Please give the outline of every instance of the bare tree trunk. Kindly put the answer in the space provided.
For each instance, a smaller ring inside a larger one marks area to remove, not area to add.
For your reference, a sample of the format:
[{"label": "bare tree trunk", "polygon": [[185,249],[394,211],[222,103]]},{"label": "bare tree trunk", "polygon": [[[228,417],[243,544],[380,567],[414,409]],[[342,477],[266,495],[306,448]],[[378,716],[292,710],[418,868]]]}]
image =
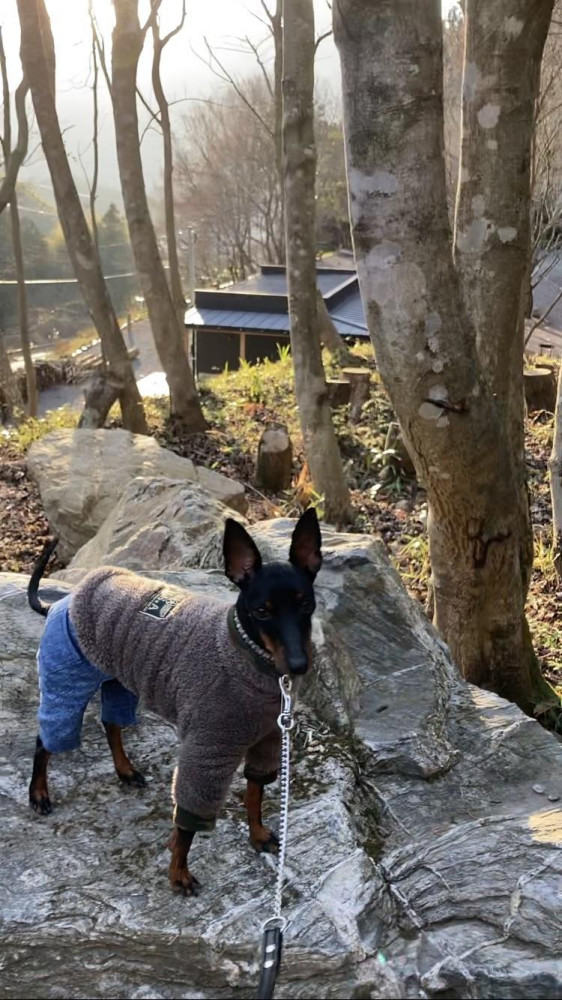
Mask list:
[{"label": "bare tree trunk", "polygon": [[32,356],[29,329],[24,261],[21,235],[21,231],[17,196],[14,191],[10,204],[11,235],[17,281],[18,305],[18,317],[20,333],[20,338],[26,378],[27,400],[27,412],[29,417],[36,417],[38,412],[38,399],[36,375]]},{"label": "bare tree trunk", "polygon": [[19,169],[27,154],[29,129],[25,104],[29,87],[24,75],[15,93],[15,107],[18,124],[18,136],[16,146],[12,150],[10,95],[5,52],[3,42],[2,29],[0,26],[0,73],[2,81],[2,86],[4,109],[4,135],[2,141],[2,147],[4,158],[4,176],[0,184],[0,214],[10,202],[15,191]]},{"label": "bare tree trunk", "polygon": [[435,601],[435,622],[465,677],[518,703],[530,715],[540,703],[558,704],[553,691],[541,677],[524,614],[528,580],[528,511],[519,488],[510,437],[477,353],[474,331],[468,320],[451,253],[451,235],[447,211],[444,156],[441,3],[437,0],[397,0],[366,5],[358,0],[340,0],[334,7],[334,29],[342,65],[345,127],[353,234],[360,284],[379,369],[421,479],[427,487],[429,504],[428,526]]},{"label": "bare tree trunk", "polygon": [[315,169],[316,163],[313,118],[314,60],[314,17],[312,0],[283,0],[283,53],[283,120],[286,246],[292,356],[295,374],[295,388],[306,455],[315,489],[325,497],[326,520],[341,524],[349,518],[349,496],[333,426],[330,406],[322,360],[318,327],[315,248]]},{"label": "bare tree trunk", "polygon": [[12,371],[8,354],[6,348],[2,331],[0,331],[0,423],[16,418],[18,409],[23,411],[23,403],[17,379]]},{"label": "bare tree trunk", "polygon": [[559,371],[555,414],[553,443],[549,463],[550,484],[553,524],[552,528],[554,556],[554,564],[558,577],[562,579],[562,365]]},{"label": "bare tree trunk", "polygon": [[277,173],[280,195],[282,202],[284,197],[283,160],[283,88],[282,84],[283,78],[283,0],[276,0],[275,14],[270,15],[271,28],[274,45],[274,136]]},{"label": "bare tree trunk", "polygon": [[92,86],[93,112],[93,132],[92,137],[93,159],[93,167],[92,178],[89,191],[90,212],[92,233],[95,249],[100,260],[99,234],[97,222],[96,209],[97,192],[99,176],[99,107],[98,88],[99,70],[97,44],[97,40],[92,3],[90,0],[90,6],[89,13],[92,31],[92,44],[91,48],[93,75]]},{"label": "bare tree trunk", "polygon": [[[280,215],[284,219],[284,201],[283,146],[283,42],[284,35],[283,28],[283,0],[276,0],[275,14],[270,15],[271,28],[274,45],[274,85],[273,89],[274,103],[274,136],[277,180],[279,191]],[[286,259],[286,251],[283,242],[283,233],[282,231],[280,244],[277,248],[276,256],[281,263]]]},{"label": "bare tree trunk", "polygon": [[17,0],[21,30],[21,59],[30,88],[43,147],[50,173],[60,221],[74,272],[100,338],[111,370],[123,385],[120,402],[124,426],[130,431],[147,434],[147,427],[141,398],[127,351],[102,273],[68,161],[61,133],[55,102],[55,54],[52,33],[44,0]]},{"label": "bare tree trunk", "polygon": [[[16,191],[17,169],[13,175],[14,181],[10,199],[11,236],[18,291],[18,313],[21,344],[26,376],[27,398],[27,412],[30,417],[37,417],[37,389],[35,373],[31,352],[28,319],[24,264],[19,214]],[[13,160],[10,93],[6,59],[1,30],[0,28],[0,74],[2,79],[4,132],[2,142],[6,176],[12,171]],[[19,151],[16,157],[23,161],[27,151],[28,124],[25,104],[28,88],[25,76],[16,93],[16,103],[18,119],[18,141]],[[17,392],[19,397],[19,386]]]},{"label": "bare tree trunk", "polygon": [[201,408],[193,376],[183,344],[183,335],[167,282],[147,202],[139,140],[136,83],[138,62],[145,38],[145,29],[141,29],[138,16],[137,0],[115,0],[115,27],[113,33],[112,64],[112,96],[115,122],[116,144],[122,190],[131,243],[149,315],[157,351],[170,387],[172,412],[193,432],[204,430],[206,425]]},{"label": "bare tree trunk", "polygon": [[[89,15],[92,41],[91,46],[92,66],[93,70],[92,91],[93,113],[92,145],[93,155],[93,166],[91,183],[89,183],[89,195],[91,228],[94,247],[100,267],[103,271],[99,240],[99,232],[96,211],[96,205],[99,176],[99,107],[98,84],[99,76],[98,39],[93,6],[93,0],[89,0]],[[102,364],[105,371],[107,367],[107,358],[102,342],[101,347]],[[81,420],[79,426],[87,426]]]},{"label": "bare tree trunk", "polygon": [[[538,0],[530,5],[527,0],[469,0],[466,7],[461,147],[454,233],[455,261],[462,279],[463,292],[475,330],[477,349],[485,376],[496,398],[501,418],[507,424],[522,491],[525,485],[523,379],[524,324],[531,239],[531,166],[536,102],[539,98],[541,59],[555,0]],[[529,556],[532,560],[532,540],[529,522]]]},{"label": "bare tree trunk", "polygon": [[186,307],[180,272],[175,222],[175,207],[173,173],[173,151],[171,126],[168,102],[165,95],[161,79],[161,63],[162,53],[169,40],[182,29],[185,19],[186,9],[184,0],[181,18],[178,26],[161,39],[157,13],[155,12],[152,18],[153,52],[152,77],[153,88],[160,114],[159,122],[163,138],[165,221],[169,270],[170,290],[179,325],[183,332]]}]

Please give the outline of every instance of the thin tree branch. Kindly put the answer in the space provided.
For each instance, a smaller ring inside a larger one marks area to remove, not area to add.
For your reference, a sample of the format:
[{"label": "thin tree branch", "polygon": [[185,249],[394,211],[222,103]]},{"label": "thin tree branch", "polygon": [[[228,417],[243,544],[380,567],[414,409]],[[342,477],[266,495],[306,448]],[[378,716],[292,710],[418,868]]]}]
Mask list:
[{"label": "thin tree branch", "polygon": [[99,58],[99,63],[102,69],[110,97],[112,97],[112,91],[111,78],[108,67],[106,58],[105,45],[101,33],[99,32],[93,9],[91,9],[91,22],[92,32],[96,45]]},{"label": "thin tree branch", "polygon": [[274,20],[275,15],[270,11],[265,1],[266,0],[260,0],[261,6],[272,28],[273,28]]},{"label": "thin tree branch", "polygon": [[[202,57],[198,56],[219,79],[230,84],[245,105],[260,123],[268,135],[273,138],[274,134],[272,129],[268,125],[259,112],[248,99],[235,79],[224,66],[213,51],[206,37],[203,39],[209,55],[210,62],[206,63]],[[223,75],[218,72],[212,64],[214,62],[217,64]]]},{"label": "thin tree branch", "polygon": [[150,131],[153,127],[153,121],[149,120],[145,126],[140,136],[139,141],[139,145],[142,145],[144,139],[148,131]]},{"label": "thin tree branch", "polygon": [[161,127],[161,121],[158,115],[150,106],[147,101],[138,87],[137,86],[136,91],[137,95],[143,105],[148,112],[152,119]]},{"label": "thin tree branch", "polygon": [[331,28],[322,34],[316,39],[314,49],[314,53],[316,53],[322,41],[329,37],[333,34]]},{"label": "thin tree branch", "polygon": [[6,59],[1,28],[0,30],[0,70],[2,78],[2,83],[4,106],[4,127],[3,146],[5,162],[5,174],[0,186],[0,213],[5,209],[14,195],[19,169],[25,158],[28,148],[29,128],[25,105],[28,91],[28,85],[24,75],[15,93],[15,106],[18,125],[18,137],[16,146],[11,149],[11,126],[9,85],[7,73]]},{"label": "thin tree branch", "polygon": [[246,8],[247,12],[256,20],[265,27],[269,32],[271,29],[270,24],[262,18],[254,11],[252,11]]},{"label": "thin tree branch", "polygon": [[143,42],[149,28],[153,22],[154,17],[157,15],[162,3],[162,0],[151,0],[150,8],[150,12],[147,19],[145,23],[140,29]]},{"label": "thin tree branch", "polygon": [[182,11],[180,19],[177,25],[164,36],[160,41],[160,46],[163,50],[168,43],[168,42],[182,30],[186,19],[186,0],[182,0]]},{"label": "thin tree branch", "polygon": [[252,42],[250,38],[247,35],[243,40],[253,53],[259,68],[263,76],[269,94],[272,99],[274,98],[274,90],[266,68],[260,55],[256,44]]}]

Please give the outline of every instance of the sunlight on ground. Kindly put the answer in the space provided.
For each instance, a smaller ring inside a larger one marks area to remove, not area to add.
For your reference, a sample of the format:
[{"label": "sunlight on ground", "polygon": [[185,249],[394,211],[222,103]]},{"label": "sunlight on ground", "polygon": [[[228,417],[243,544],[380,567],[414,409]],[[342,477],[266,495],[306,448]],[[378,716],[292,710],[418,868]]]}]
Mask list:
[{"label": "sunlight on ground", "polygon": [[545,843],[558,844],[562,844],[562,809],[554,809],[546,811],[533,813],[529,818],[528,822],[533,835],[534,840]]},{"label": "sunlight on ground", "polygon": [[169,385],[163,372],[159,371],[153,372],[146,376],[138,380],[137,384],[142,397],[169,397]]}]

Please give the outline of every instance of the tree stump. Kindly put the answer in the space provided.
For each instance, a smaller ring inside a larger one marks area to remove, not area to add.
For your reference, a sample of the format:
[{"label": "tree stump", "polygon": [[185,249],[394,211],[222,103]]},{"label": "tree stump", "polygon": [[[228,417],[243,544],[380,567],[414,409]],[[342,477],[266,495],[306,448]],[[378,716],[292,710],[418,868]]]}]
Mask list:
[{"label": "tree stump", "polygon": [[524,389],[528,413],[536,412],[542,410],[552,413],[555,411],[557,389],[555,373],[551,368],[545,366],[538,368],[525,368],[524,373]]},{"label": "tree stump", "polygon": [[328,393],[328,397],[331,407],[334,408],[341,406],[346,405],[350,402],[351,394],[351,382],[347,379],[326,379]]},{"label": "tree stump", "polygon": [[85,405],[78,424],[78,428],[102,428],[111,408],[118,399],[123,389],[123,384],[113,373],[102,370],[94,375],[88,388],[85,392]]},{"label": "tree stump", "polygon": [[362,409],[370,394],[370,383],[371,373],[369,369],[365,368],[349,368],[347,367],[342,369],[342,376],[351,383],[350,413],[349,416],[350,422],[355,423],[359,421]]},{"label": "tree stump", "polygon": [[291,440],[286,426],[282,424],[270,424],[263,432],[258,447],[256,467],[256,481],[261,488],[269,492],[276,493],[286,490],[291,486],[293,453]]},{"label": "tree stump", "polygon": [[383,465],[387,466],[394,467],[397,472],[402,472],[407,476],[414,479],[416,475],[415,467],[403,437],[399,424],[396,422],[391,422],[388,427],[385,443],[385,451],[394,451],[395,455],[389,455],[385,456]]}]

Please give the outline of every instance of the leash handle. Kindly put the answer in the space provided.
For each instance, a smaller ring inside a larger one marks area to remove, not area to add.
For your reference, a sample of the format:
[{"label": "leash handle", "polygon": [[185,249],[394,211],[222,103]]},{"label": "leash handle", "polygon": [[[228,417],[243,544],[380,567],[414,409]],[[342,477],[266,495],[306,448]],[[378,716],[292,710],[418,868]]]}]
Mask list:
[{"label": "leash handle", "polygon": [[270,927],[265,926],[262,942],[261,974],[258,987],[257,1000],[273,1000],[276,981],[280,965],[282,952],[283,934],[282,927],[278,925]]}]

